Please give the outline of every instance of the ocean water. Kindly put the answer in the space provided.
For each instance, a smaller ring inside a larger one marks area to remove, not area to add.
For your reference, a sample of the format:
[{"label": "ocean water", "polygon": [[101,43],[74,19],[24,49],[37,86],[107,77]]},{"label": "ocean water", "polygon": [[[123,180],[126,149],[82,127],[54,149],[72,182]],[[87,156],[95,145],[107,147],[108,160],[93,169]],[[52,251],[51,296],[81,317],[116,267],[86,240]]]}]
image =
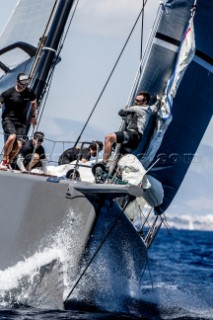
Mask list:
[{"label": "ocean water", "polygon": [[[180,319],[184,320],[191,319],[201,320],[202,319],[213,319],[213,232],[192,231],[178,230],[161,230],[149,252],[149,262],[143,277],[142,300],[131,302],[135,311],[133,315],[102,313],[94,312],[62,310],[58,309],[34,308],[17,305],[16,302],[9,299],[2,300],[0,304],[0,318],[5,320],[14,319],[18,320],[45,319],[105,319],[144,319],[155,320],[166,319],[171,320]],[[8,285],[8,282],[12,281],[11,276],[7,279],[0,274],[0,291],[4,289],[3,286]],[[14,269],[14,273],[19,271]],[[9,291],[6,295],[10,295]]]}]

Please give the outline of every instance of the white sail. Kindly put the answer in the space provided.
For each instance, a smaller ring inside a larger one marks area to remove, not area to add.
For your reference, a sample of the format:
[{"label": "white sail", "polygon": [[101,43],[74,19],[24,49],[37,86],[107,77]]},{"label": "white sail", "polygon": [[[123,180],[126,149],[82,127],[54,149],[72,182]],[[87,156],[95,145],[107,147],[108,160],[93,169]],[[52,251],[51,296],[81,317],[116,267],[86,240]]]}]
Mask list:
[{"label": "white sail", "polygon": [[[55,0],[18,0],[13,12],[8,22],[0,36],[0,50],[5,47],[10,45],[18,41],[25,42],[33,46],[37,47],[40,38],[43,34],[46,25],[55,2]],[[29,56],[23,50],[19,49],[11,50],[11,53],[3,54],[1,56],[1,62],[11,69],[12,69],[20,63],[26,60]]]}]

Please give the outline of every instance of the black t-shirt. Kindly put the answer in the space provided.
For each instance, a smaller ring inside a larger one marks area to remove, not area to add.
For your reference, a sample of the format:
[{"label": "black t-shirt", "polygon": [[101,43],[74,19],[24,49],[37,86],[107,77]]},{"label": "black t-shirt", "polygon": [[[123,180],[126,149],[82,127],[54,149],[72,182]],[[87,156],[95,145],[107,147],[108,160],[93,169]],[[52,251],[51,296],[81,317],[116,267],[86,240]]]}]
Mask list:
[{"label": "black t-shirt", "polygon": [[[25,161],[30,161],[31,159],[31,157],[34,151],[34,146],[32,142],[32,140],[28,140],[22,147],[20,151],[20,153],[25,159]],[[43,147],[43,146],[39,145],[41,146],[36,147],[35,152],[35,153],[39,154],[41,160],[42,159],[46,159],[45,151]]]},{"label": "black t-shirt", "polygon": [[[73,161],[78,159],[78,156],[80,152],[80,148],[78,147],[73,147],[66,150],[65,150],[59,158],[58,165],[67,164],[68,164]],[[82,159],[82,158],[85,159],[88,161],[91,159],[90,149],[88,148],[83,148],[81,157],[79,158]]]},{"label": "black t-shirt", "polygon": [[2,116],[3,121],[6,117],[12,120],[22,122],[20,123],[25,123],[26,121],[26,117],[28,109],[29,103],[29,102],[34,100],[37,98],[32,90],[33,89],[27,88],[21,92],[17,92],[15,88],[16,87],[12,87],[2,93],[1,96],[3,99],[4,106]]}]

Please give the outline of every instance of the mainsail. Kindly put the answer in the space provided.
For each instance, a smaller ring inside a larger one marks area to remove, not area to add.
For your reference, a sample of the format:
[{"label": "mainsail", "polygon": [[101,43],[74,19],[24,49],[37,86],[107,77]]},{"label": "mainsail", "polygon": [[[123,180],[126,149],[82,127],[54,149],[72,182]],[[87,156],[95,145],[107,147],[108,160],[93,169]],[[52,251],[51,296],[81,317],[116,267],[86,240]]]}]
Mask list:
[{"label": "mainsail", "polygon": [[[152,96],[166,94],[166,112],[163,117],[170,117],[170,110],[172,105],[172,121],[162,138],[162,142],[155,152],[155,157],[150,159],[157,163],[148,173],[162,183],[164,190],[164,199],[163,204],[156,208],[156,213],[161,213],[166,210],[177,192],[196,151],[199,144],[211,118],[213,110],[212,106],[213,100],[213,47],[212,43],[213,29],[213,22],[211,18],[211,14],[213,10],[213,3],[206,0],[202,1],[198,1],[197,12],[194,19],[195,26],[196,48],[195,56],[185,72],[179,74],[177,81],[173,81],[177,73],[175,68],[181,66],[177,61],[177,57],[185,28],[186,28],[186,37],[193,33],[193,26],[190,20],[191,10],[195,9],[193,0],[187,1],[182,5],[183,1],[179,0],[171,0],[164,3],[162,8],[163,12],[162,16],[150,53],[149,58],[143,71],[138,90],[150,92]],[[190,43],[188,55],[189,60],[192,58],[193,48],[192,36],[186,44]],[[148,152],[152,150],[152,143]],[[136,150],[139,152],[144,152],[144,150]],[[190,22],[187,29],[188,20]],[[147,166],[151,163],[145,163]]]},{"label": "mainsail", "polygon": [[[29,55],[19,47],[6,54],[1,54],[2,49],[12,45],[18,42],[23,42],[37,48],[39,40],[43,33],[53,7],[55,0],[39,0],[35,1],[23,0],[18,0],[13,12],[6,26],[0,36],[0,61],[7,66],[11,70],[28,59],[29,59]],[[4,73],[0,68],[0,78]]]},{"label": "mainsail", "polygon": [[[41,0],[37,1],[19,0],[10,20],[0,38],[1,45],[0,50],[0,67],[2,70],[2,74],[0,93],[7,89],[13,85],[18,73],[22,72],[29,73],[32,80],[30,85],[33,89],[37,97],[39,109],[39,117],[41,116],[43,106],[41,102],[47,90],[55,66],[58,61],[58,52],[66,23],[73,4],[75,0]],[[30,124],[26,127],[28,132]]]}]

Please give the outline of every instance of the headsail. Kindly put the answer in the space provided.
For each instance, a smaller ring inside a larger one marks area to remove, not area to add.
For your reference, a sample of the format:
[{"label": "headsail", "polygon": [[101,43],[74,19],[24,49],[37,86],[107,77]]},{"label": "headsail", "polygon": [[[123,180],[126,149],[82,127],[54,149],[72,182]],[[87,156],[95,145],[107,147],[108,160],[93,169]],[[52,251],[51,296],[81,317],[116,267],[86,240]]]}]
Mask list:
[{"label": "headsail", "polygon": [[[145,156],[145,160],[149,159],[154,161],[159,160],[149,173],[162,183],[165,195],[163,204],[156,209],[157,214],[165,211],[174,197],[182,181],[211,118],[213,110],[213,78],[212,74],[213,68],[213,47],[212,43],[213,29],[213,23],[211,17],[213,10],[213,4],[206,0],[198,1],[197,13],[194,19],[195,24],[196,52],[192,61],[185,72],[185,68],[193,56],[193,31],[192,18],[190,21],[191,10],[194,4],[193,0],[183,2],[179,0],[166,1],[162,8],[164,10],[162,16],[152,47],[150,55],[142,75],[138,90],[145,90],[151,93],[152,96],[165,94],[165,113],[160,115],[163,119],[170,116],[171,105],[173,121],[161,138],[160,145],[154,146],[151,143],[148,149],[149,155]],[[181,63],[186,60],[182,59],[182,52],[187,52],[186,63]],[[186,29],[183,45],[180,47],[185,27]],[[178,52],[179,54],[177,65],[176,64]],[[147,167],[150,162],[145,162]],[[181,73],[178,72],[181,65]],[[185,48],[186,46],[187,50],[181,50]],[[137,150],[139,154],[141,150]]]}]

